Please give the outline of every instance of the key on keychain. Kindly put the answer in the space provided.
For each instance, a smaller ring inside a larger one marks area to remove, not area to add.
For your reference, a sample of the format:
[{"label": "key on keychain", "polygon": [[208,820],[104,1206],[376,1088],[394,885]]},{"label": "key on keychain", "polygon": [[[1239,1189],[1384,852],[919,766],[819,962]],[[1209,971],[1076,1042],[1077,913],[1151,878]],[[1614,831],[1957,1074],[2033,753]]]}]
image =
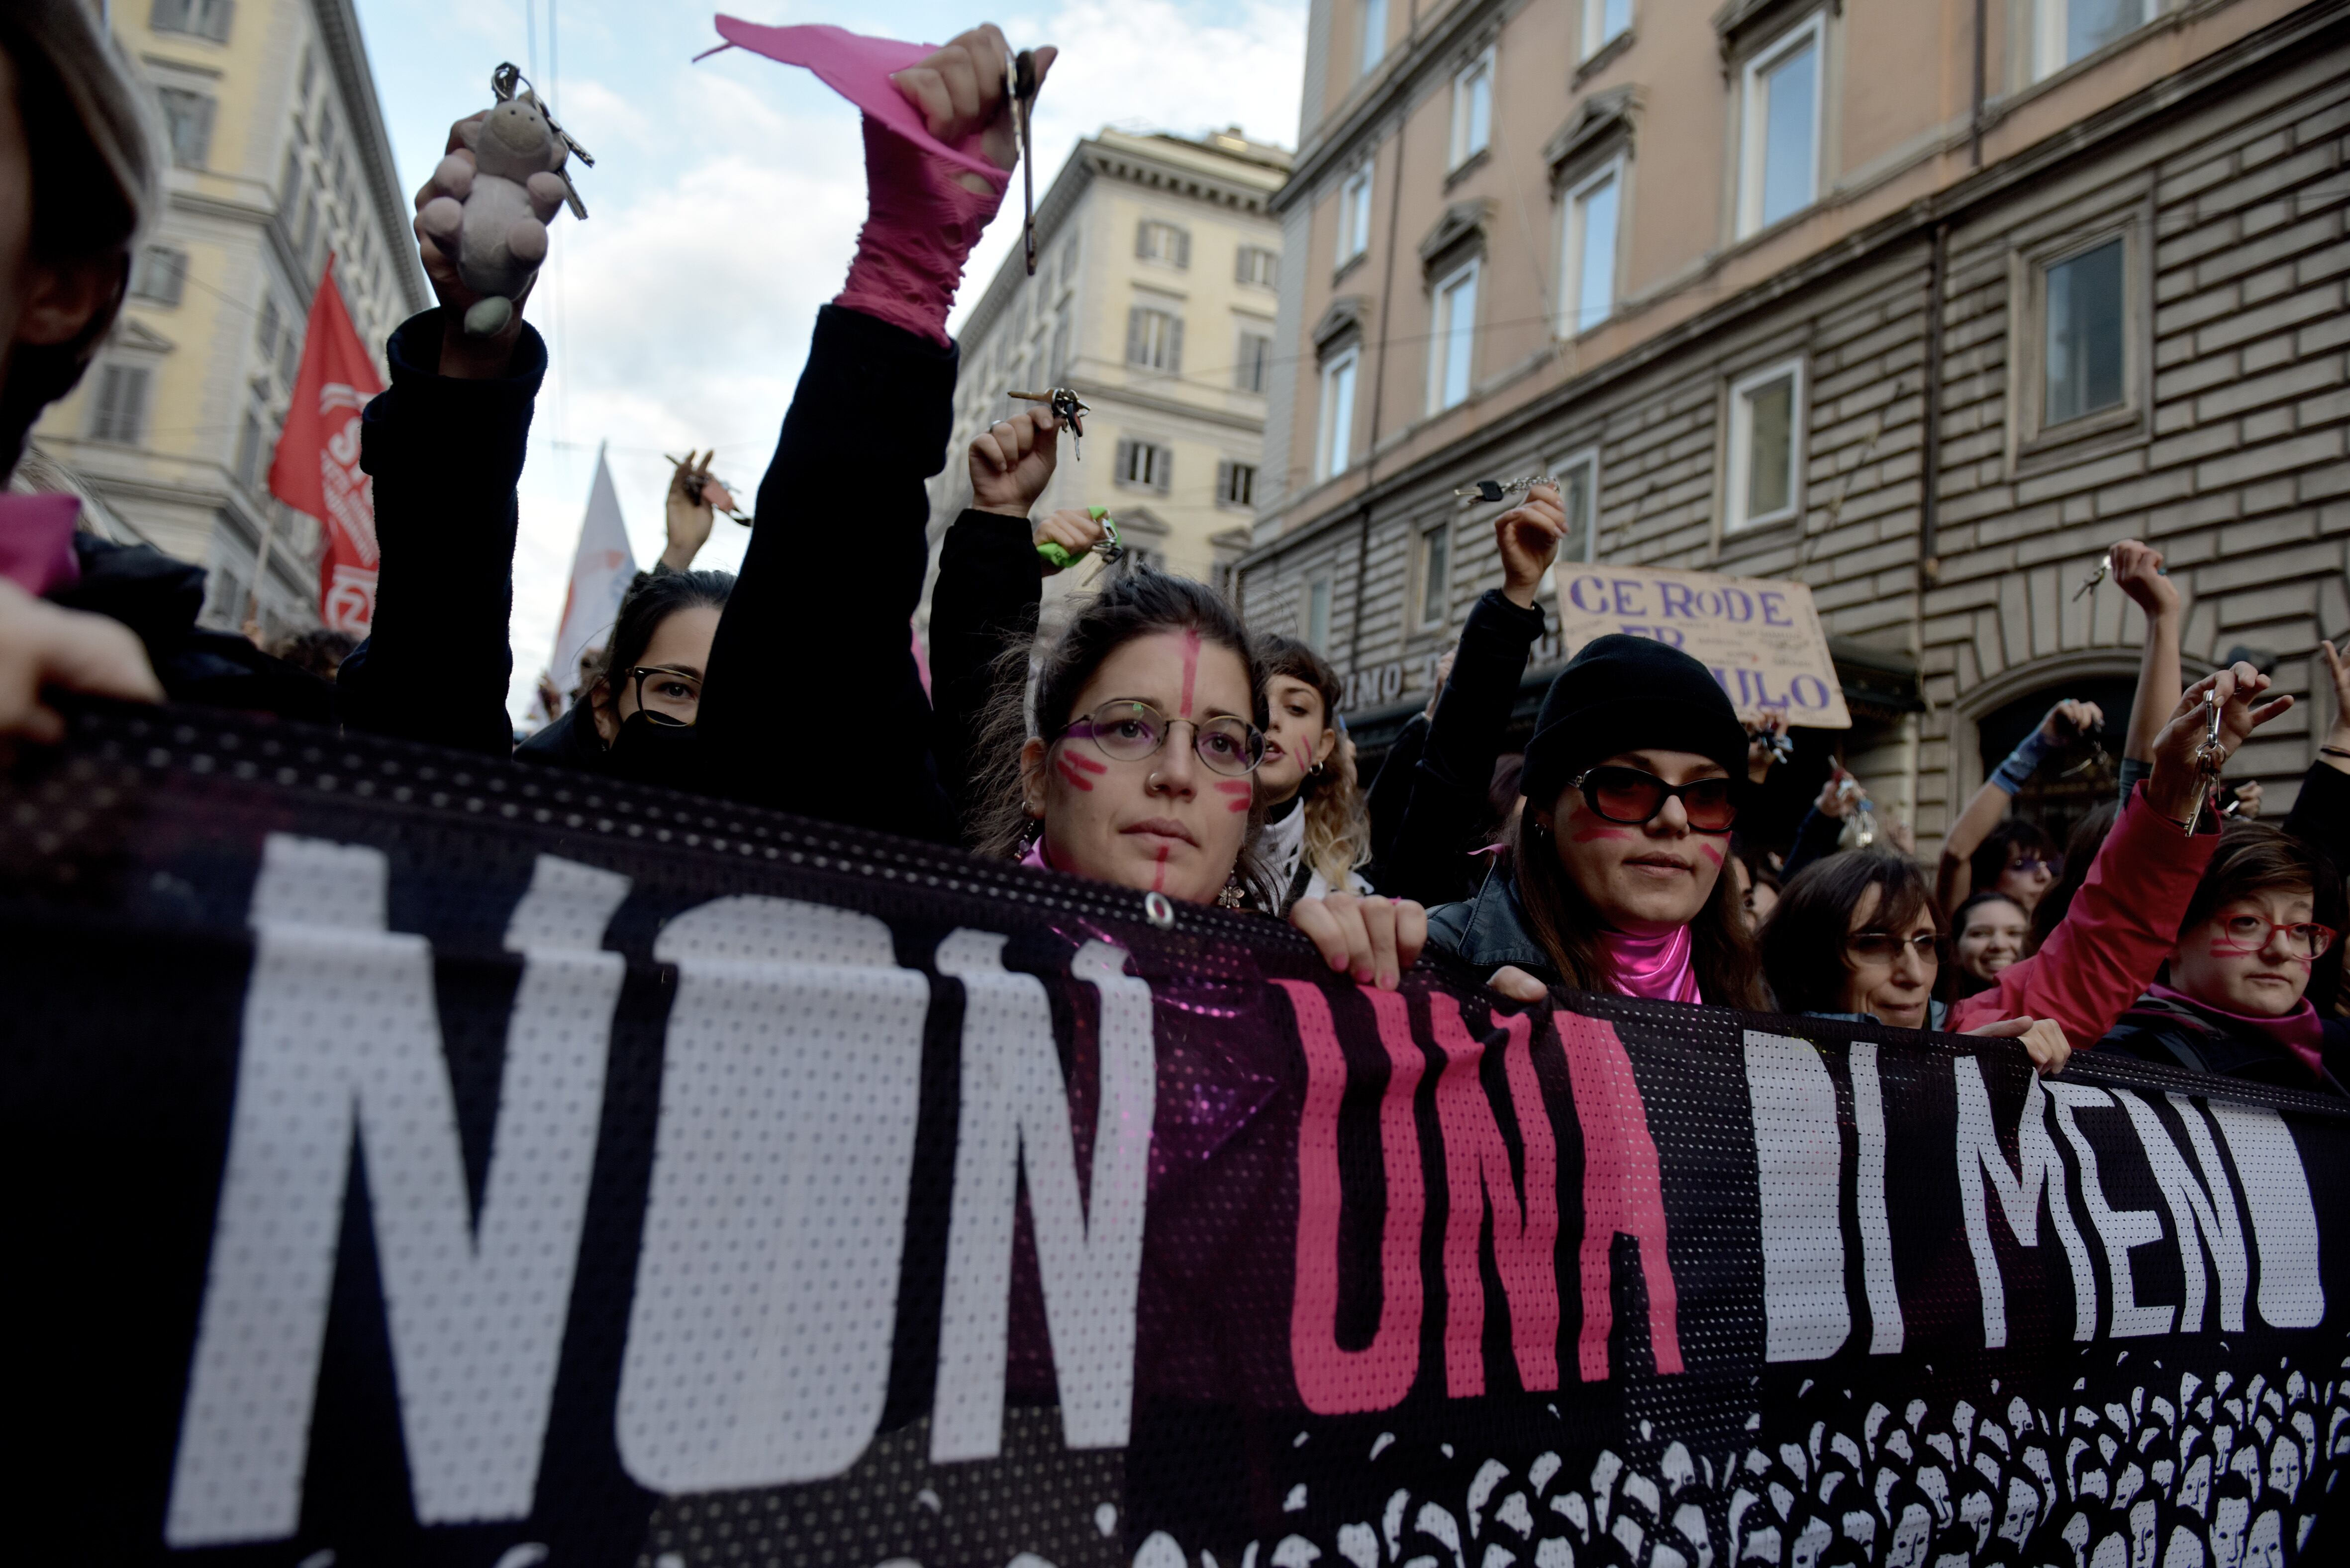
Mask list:
[{"label": "key on keychain", "polygon": [[2220,709],[2214,691],[2206,696],[2207,725],[2205,740],[2197,755],[2197,765],[2202,779],[2202,787],[2199,789],[2196,802],[2186,830],[2190,837],[2196,834],[2214,787],[2220,783],[2224,758],[2220,743]]},{"label": "key on keychain", "polygon": [[1085,552],[1074,554],[1059,543],[1049,540],[1035,546],[1038,555],[1058,570],[1066,570],[1076,565],[1085,553],[1100,556],[1104,566],[1113,565],[1123,558],[1126,553],[1118,526],[1106,508],[1096,506],[1087,508],[1088,515],[1104,525],[1105,537]]},{"label": "key on keychain", "polygon": [[1037,267],[1034,217],[1034,162],[1030,140],[1030,109],[1038,89],[1033,51],[1022,50],[1006,62],[1006,91],[1011,103],[1017,154],[1023,171],[1024,212],[1024,243],[1026,275],[1034,277]]},{"label": "key on keychain", "polygon": [[1525,494],[1537,485],[1555,485],[1557,482],[1550,475],[1543,474],[1505,482],[1481,480],[1471,485],[1456,488],[1453,493],[1456,497],[1483,503],[1498,503],[1508,497]]},{"label": "key on keychain", "polygon": [[2114,562],[2114,552],[2109,549],[2101,558],[2095,569],[2080,585],[2071,598],[2075,603],[2082,597],[2092,593],[2111,573]]},{"label": "key on keychain", "polygon": [[1064,387],[1055,387],[1041,392],[1010,391],[1006,394],[1014,400],[1047,403],[1059,427],[1071,432],[1073,437],[1073,458],[1081,462],[1082,417],[1092,410],[1073,389]]},{"label": "key on keychain", "polygon": [[[494,70],[492,84],[494,95],[501,103],[520,97],[526,99],[545,119],[549,130],[585,165],[593,169],[597,161],[582,145],[557,123],[545,100],[514,64],[505,61]],[[564,182],[567,202],[576,218],[584,222],[588,214],[567,171],[556,170],[556,176]]]}]

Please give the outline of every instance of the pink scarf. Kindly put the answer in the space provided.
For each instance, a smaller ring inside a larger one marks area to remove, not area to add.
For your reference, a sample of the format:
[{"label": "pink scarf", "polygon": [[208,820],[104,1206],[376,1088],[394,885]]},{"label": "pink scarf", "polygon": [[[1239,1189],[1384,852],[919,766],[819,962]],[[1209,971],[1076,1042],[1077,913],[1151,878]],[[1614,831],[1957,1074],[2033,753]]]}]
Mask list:
[{"label": "pink scarf", "polygon": [[70,493],[0,493],[0,576],[7,577],[36,597],[78,581],[79,568],[72,540],[78,514],[79,499]]},{"label": "pink scarf", "polygon": [[1698,1003],[1701,1002],[1691,962],[1692,945],[1688,925],[1679,925],[1659,934],[1644,936],[1609,930],[1599,932],[1601,948],[1608,955],[1617,989],[1633,997]]},{"label": "pink scarf", "polygon": [[2265,1035],[2285,1048],[2306,1065],[2314,1078],[2323,1079],[2322,1023],[2311,1002],[2304,997],[2294,1011],[2281,1016],[2259,1016],[2237,1013],[2158,982],[2149,986],[2149,994],[2230,1022],[2247,1032]]}]

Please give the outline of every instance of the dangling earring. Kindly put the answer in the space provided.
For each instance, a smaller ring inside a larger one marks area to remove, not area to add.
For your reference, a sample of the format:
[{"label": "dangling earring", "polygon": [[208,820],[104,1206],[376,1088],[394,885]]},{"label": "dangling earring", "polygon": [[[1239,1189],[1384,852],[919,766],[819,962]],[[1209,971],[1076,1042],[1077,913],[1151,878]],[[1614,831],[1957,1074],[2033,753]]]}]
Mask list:
[{"label": "dangling earring", "polygon": [[1225,886],[1219,894],[1216,900],[1217,906],[1229,909],[1239,909],[1244,907],[1246,896],[1235,872],[1229,877]]}]

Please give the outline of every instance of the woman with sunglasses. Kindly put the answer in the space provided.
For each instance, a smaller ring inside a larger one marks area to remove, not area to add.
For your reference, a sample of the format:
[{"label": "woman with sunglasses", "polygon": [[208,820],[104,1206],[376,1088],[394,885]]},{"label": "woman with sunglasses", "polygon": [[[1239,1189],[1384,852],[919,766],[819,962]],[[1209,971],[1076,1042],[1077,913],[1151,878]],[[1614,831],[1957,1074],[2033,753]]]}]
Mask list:
[{"label": "woman with sunglasses", "polygon": [[[1942,996],[1945,941],[1928,875],[1916,860],[1873,848],[1836,854],[1814,862],[1791,879],[1761,929],[1760,941],[1764,973],[1780,1011],[1908,1029],[1944,1029],[1950,1011]],[[2048,1019],[2011,1018],[1981,1023],[1969,1033],[2018,1039],[2041,1072],[2059,1072],[2071,1054],[2062,1026]]]},{"label": "woman with sunglasses", "polygon": [[2322,1018],[2306,995],[2315,965],[2334,950],[2345,922],[2342,886],[2329,859],[2272,826],[2246,822],[2229,826],[2186,912],[2162,979],[2150,986],[2101,1044],[2101,1048],[2224,1076],[2347,1094],[2338,1073],[2350,1043],[2350,1022]]}]

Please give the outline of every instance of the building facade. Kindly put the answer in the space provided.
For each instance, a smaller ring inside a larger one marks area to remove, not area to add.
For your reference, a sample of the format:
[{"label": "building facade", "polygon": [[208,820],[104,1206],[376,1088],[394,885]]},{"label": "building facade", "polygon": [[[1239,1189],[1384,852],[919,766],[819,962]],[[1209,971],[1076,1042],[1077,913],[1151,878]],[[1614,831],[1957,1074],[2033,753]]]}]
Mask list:
[{"label": "building facade", "polygon": [[234,629],[254,603],[264,536],[269,537],[267,573],[257,592],[259,620],[271,634],[317,625],[317,525],[266,495],[266,472],[287,408],[313,293],[330,253],[354,324],[379,360],[389,331],[430,302],[351,0],[121,0],[111,10],[117,40],[155,94],[168,143],[162,209],[144,239],[120,320],[75,392],[47,410],[32,443],[137,537],[211,569],[203,623]]},{"label": "building facade", "polygon": [[1369,746],[1426,697],[1430,669],[1480,590],[1499,584],[1492,514],[1452,495],[1472,479],[1557,475],[1571,515],[1565,558],[1801,579],[1812,586],[1856,721],[1850,732],[1801,731],[1813,774],[1832,749],[1933,848],[1957,805],[2056,697],[2103,700],[2116,753],[2143,641],[2143,619],[2111,586],[2077,594],[2110,543],[2135,535],[2162,547],[2186,599],[2189,678],[2230,656],[2255,658],[2304,703],[2261,732],[2231,769],[2288,802],[2331,711],[2314,640],[2350,633],[2350,320],[2343,290],[2350,273],[2350,5],[2228,0],[1454,0],[1399,15],[1381,0],[1314,0],[1296,174],[1277,200],[1286,254],[1257,523],[1237,589],[1253,623],[1307,636],[1351,676],[1355,726]]},{"label": "building facade", "polygon": [[[971,496],[965,450],[990,423],[1033,406],[1007,394],[1067,385],[1091,406],[1079,452],[1064,441],[1057,472],[1038,513],[1064,506],[1108,506],[1130,548],[1160,568],[1218,581],[1245,549],[1254,510],[1283,234],[1268,203],[1287,175],[1289,153],[1229,131],[1197,139],[1105,130],[1081,140],[1036,208],[1037,270],[1031,278],[1018,249],[1002,266],[960,332],[962,363],[948,467],[932,483],[932,551]],[[1062,592],[1091,576],[1082,568],[1054,580]]]}]

